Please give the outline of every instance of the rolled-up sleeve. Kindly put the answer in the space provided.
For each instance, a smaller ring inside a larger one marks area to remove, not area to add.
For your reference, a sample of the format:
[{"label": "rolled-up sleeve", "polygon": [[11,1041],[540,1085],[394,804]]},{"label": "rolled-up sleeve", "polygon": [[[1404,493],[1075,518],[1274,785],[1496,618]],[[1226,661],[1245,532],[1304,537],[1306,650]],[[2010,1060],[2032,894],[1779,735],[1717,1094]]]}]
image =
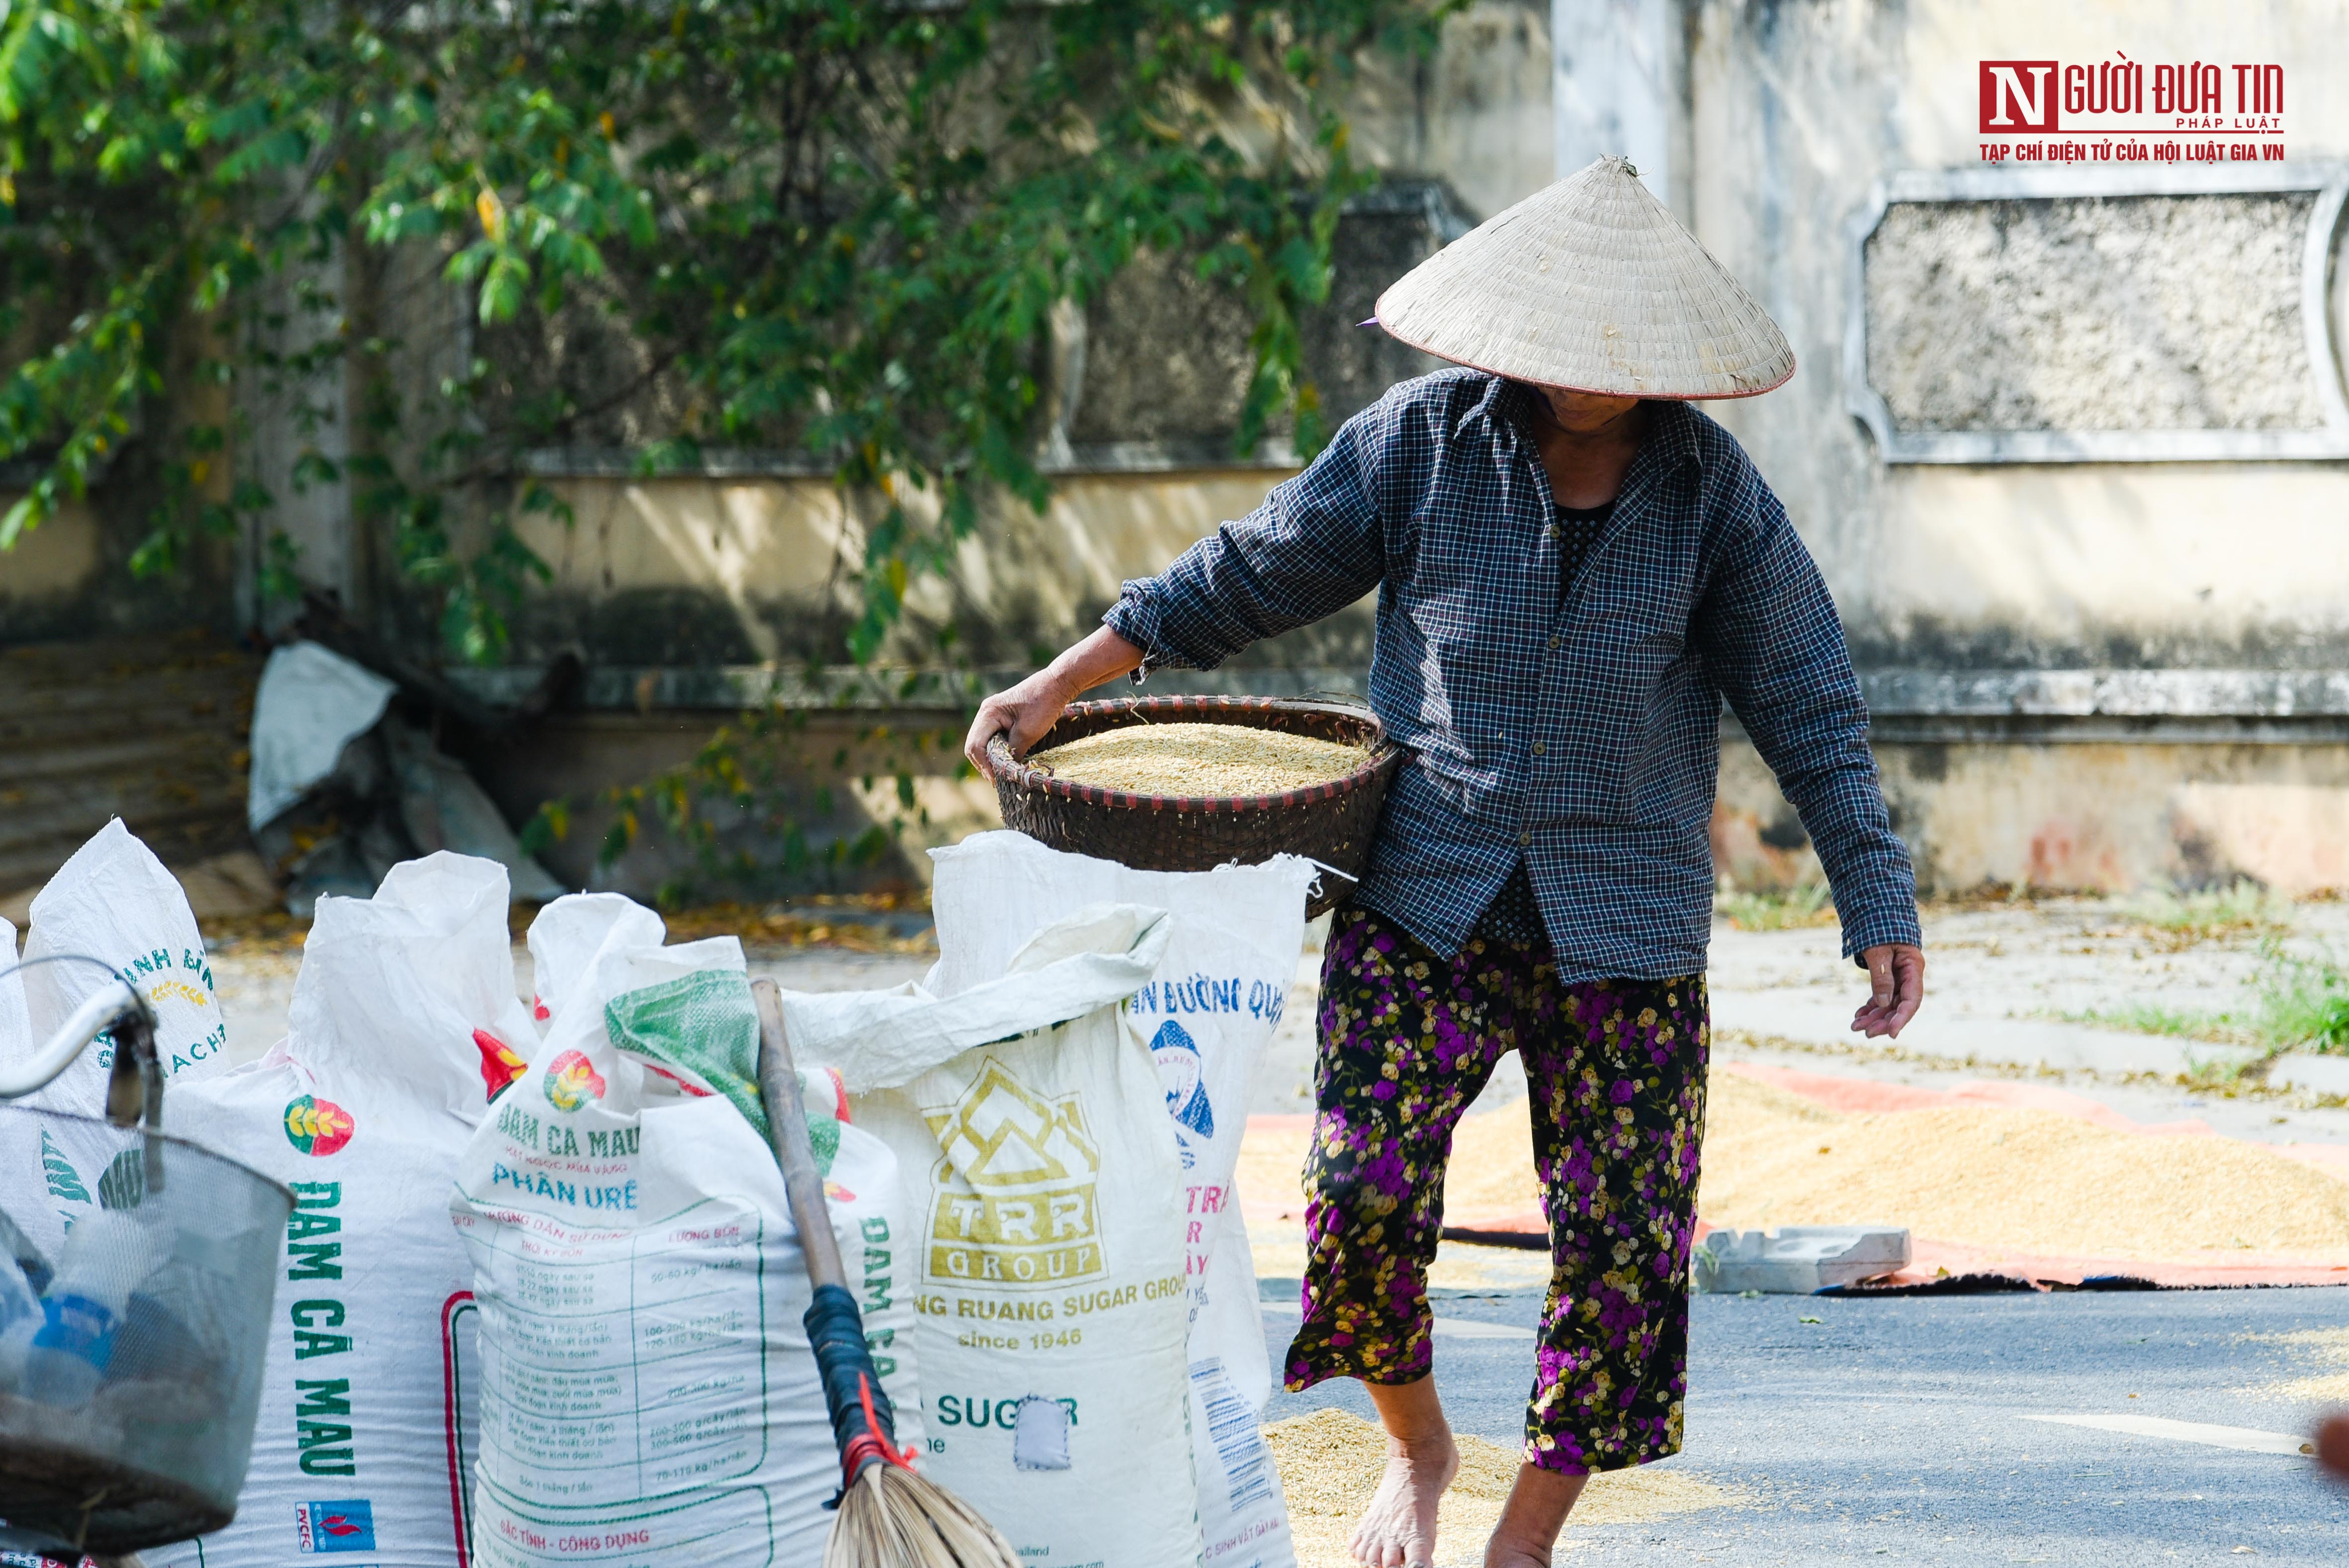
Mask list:
[{"label": "rolled-up sleeve", "polygon": [[1699,638],[1709,671],[1804,823],[1826,872],[1849,957],[1887,943],[1921,944],[1912,864],[1905,843],[1892,831],[1868,735],[1868,717],[1836,608],[1815,562],[1766,485],[1748,469],[1733,490],[1736,510],[1750,511],[1751,521],[1726,551],[1697,617]]},{"label": "rolled-up sleeve", "polygon": [[1275,488],[1257,511],[1195,543],[1157,576],[1123,583],[1119,601],[1103,617],[1104,624],[1144,653],[1143,672],[1164,666],[1209,669],[1253,642],[1322,619],[1377,587],[1383,572],[1381,483],[1386,466],[1390,410],[1383,401],[1350,419],[1306,471]]}]

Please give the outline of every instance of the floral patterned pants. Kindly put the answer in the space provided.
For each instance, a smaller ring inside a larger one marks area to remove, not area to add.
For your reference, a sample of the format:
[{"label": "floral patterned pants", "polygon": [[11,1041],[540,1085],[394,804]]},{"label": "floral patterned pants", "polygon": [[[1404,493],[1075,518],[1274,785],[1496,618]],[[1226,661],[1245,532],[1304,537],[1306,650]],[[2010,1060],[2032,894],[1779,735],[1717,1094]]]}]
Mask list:
[{"label": "floral patterned pants", "polygon": [[1548,1222],[1554,1269],[1540,1324],[1525,1449],[1527,1462],[1568,1474],[1627,1468],[1679,1451],[1685,1389],[1688,1271],[1694,1225],[1709,1030],[1704,978],[1557,985],[1547,948],[1475,939],[1447,964],[1376,913],[1347,908],[1335,920],[1325,954],[1319,1006],[1316,1132],[1306,1167],[1308,1246],[1302,1324],[1288,1355],[1286,1387],[1295,1392],[1336,1375],[1389,1386],[1420,1380],[1433,1367],[1424,1275],[1438,1243],[1444,1181],[1454,1127],[1506,1050],[1519,1050],[1529,1080],[1535,1161]]}]

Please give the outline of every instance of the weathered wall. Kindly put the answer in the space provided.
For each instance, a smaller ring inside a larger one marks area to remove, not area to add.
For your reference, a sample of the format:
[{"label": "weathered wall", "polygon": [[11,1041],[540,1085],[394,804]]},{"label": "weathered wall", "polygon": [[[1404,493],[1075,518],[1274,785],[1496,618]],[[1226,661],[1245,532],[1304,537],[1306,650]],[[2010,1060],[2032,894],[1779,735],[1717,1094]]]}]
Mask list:
[{"label": "weathered wall", "polygon": [[[2207,59],[2284,61],[2291,82],[2287,150],[2293,162],[2349,157],[2349,5],[2321,3],[2051,7],[2018,0],[1750,5],[1696,0],[1689,6],[1696,230],[1775,314],[1795,346],[1801,370],[1783,391],[1718,411],[1748,445],[1817,554],[1865,659],[1879,664],[2043,666],[2340,663],[2349,652],[2349,474],[2334,463],[1888,466],[1847,407],[1841,365],[1849,315],[1848,230],[1875,181],[1901,170],[1979,168],[1975,61],[1984,58]],[[2006,289],[1996,332],[2029,334],[2044,305],[2125,318],[2129,279],[2155,284],[2177,327],[2166,340],[2190,360],[2199,334],[2225,328],[2235,299],[2271,293],[2258,276],[2270,261],[2226,241],[2244,204],[2218,201],[2186,224],[2186,239],[2150,259],[2051,247],[2048,218],[2009,240],[2003,265],[2027,265],[2029,284]],[[2119,391],[2083,387],[2094,366],[2054,363],[2086,339],[2039,332],[2054,400],[2074,412],[2084,399],[2178,395],[2205,377],[2199,363],[2147,367],[2106,360]],[[2240,331],[2208,342],[2211,373],[2249,370]],[[2226,395],[2260,400],[2262,388],[2230,387]]]},{"label": "weathered wall", "polygon": [[[95,491],[86,502],[70,503],[0,556],[0,645],[195,630],[232,636],[237,629],[233,549],[218,542],[202,542],[191,550],[184,571],[140,580],[132,575],[128,562],[149,531],[142,511],[120,504],[119,494]],[[0,490],[0,513],[15,502],[21,491]]]},{"label": "weathered wall", "polygon": [[[540,514],[522,521],[523,537],[553,568],[553,581],[535,592],[517,628],[517,658],[534,660],[578,640],[599,665],[655,666],[734,665],[834,659],[854,601],[850,573],[862,556],[863,532],[854,507],[817,478],[569,480],[555,486],[574,512],[568,526]],[[1225,520],[1245,515],[1290,469],[1267,469],[1063,476],[1041,515],[1016,502],[989,509],[980,532],[961,549],[952,578],[921,583],[909,597],[915,629],[902,641],[908,657],[926,652],[928,631],[951,623],[967,657],[990,669],[1034,665],[1094,625],[1126,578],[1150,574]],[[1259,666],[1364,665],[1369,655],[1369,604],[1250,651]]]},{"label": "weathered wall", "polygon": [[[2144,886],[2213,887],[2248,877],[2293,895],[2349,888],[2349,743],[2073,741],[2041,735],[2012,740],[1889,742],[1876,747],[1892,821],[1911,850],[1928,891],[1955,893],[1995,887],[2120,892]],[[1740,887],[1775,889],[1819,879],[1819,867],[1797,820],[1749,742],[1734,737],[1726,743],[1713,838],[1719,872]]]}]

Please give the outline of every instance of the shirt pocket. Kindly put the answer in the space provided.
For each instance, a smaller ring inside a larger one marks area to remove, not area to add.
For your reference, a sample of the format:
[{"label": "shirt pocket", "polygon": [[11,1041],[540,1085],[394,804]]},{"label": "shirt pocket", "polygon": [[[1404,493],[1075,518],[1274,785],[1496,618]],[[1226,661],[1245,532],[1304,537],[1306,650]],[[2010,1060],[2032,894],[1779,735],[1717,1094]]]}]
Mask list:
[{"label": "shirt pocket", "polygon": [[1678,715],[1694,672],[1683,624],[1631,609],[1595,616],[1568,645],[1568,662],[1563,675],[1565,720],[1557,799],[1562,820],[1626,826],[1680,824],[1689,810],[1688,769],[1674,743]]}]

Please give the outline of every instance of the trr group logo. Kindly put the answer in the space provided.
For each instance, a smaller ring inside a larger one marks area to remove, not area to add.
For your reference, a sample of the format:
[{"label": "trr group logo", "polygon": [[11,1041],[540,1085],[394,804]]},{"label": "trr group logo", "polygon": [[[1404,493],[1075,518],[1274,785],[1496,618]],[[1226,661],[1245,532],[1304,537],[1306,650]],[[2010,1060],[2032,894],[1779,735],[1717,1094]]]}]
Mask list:
[{"label": "trr group logo", "polygon": [[1977,61],[1978,131],[1984,139],[1980,156],[1984,162],[2149,162],[2283,161],[2284,67],[2271,62],[2142,62],[2116,50],[2112,58],[2086,64],[2051,59],[1985,59]]}]

